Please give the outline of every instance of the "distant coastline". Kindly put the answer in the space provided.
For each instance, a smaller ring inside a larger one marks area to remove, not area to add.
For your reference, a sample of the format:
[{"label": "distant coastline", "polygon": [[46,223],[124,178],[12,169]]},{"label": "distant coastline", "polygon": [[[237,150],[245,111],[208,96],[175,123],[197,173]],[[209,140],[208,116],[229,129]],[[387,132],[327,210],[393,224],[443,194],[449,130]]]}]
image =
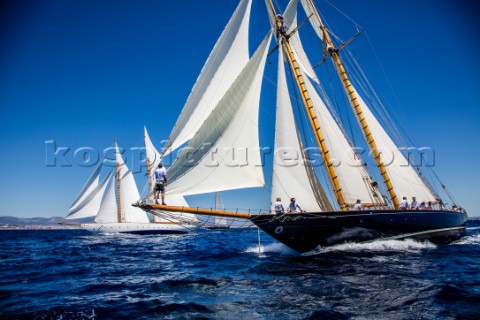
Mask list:
[{"label": "distant coastline", "polygon": [[81,229],[80,225],[76,224],[70,224],[66,225],[62,224],[58,224],[64,219],[61,217],[54,217],[44,218],[40,217],[28,218],[22,218],[10,216],[0,216],[0,230],[53,230],[76,229]]}]

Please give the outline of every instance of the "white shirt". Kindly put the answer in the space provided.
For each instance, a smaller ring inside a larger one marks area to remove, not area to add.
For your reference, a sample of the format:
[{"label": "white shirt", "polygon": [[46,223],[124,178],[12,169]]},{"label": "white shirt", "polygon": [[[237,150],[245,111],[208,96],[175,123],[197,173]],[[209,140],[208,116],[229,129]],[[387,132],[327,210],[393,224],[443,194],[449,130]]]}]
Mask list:
[{"label": "white shirt", "polygon": [[406,209],[408,207],[408,203],[407,200],[402,200],[400,204],[400,208],[402,209]]},{"label": "white shirt", "polygon": [[279,214],[284,212],[284,208],[281,202],[277,201],[275,204],[275,211],[278,215]]},{"label": "white shirt", "polygon": [[158,168],[154,171],[155,179],[158,182],[163,182],[165,180],[166,176],[166,170],[163,166],[162,168]]},{"label": "white shirt", "polygon": [[412,210],[417,209],[418,209],[418,202],[416,201],[412,201],[410,207]]},{"label": "white shirt", "polygon": [[353,210],[363,210],[363,208],[361,204],[360,203],[356,203],[353,208]]}]

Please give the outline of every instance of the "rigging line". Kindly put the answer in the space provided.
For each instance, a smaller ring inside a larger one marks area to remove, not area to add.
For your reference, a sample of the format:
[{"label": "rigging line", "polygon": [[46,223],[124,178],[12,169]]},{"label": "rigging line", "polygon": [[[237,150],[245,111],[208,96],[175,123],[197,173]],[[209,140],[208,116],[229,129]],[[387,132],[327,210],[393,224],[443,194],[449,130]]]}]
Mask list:
[{"label": "rigging line", "polygon": [[[373,99],[367,95],[374,107],[375,107],[378,114],[380,116],[384,123],[396,139],[396,144],[407,148],[407,144],[403,138],[402,131],[413,146],[414,144],[411,138],[409,138],[405,131],[400,129],[395,123],[392,119],[389,113],[386,109],[381,100],[376,93],[368,79],[360,66],[351,52],[347,50],[349,56],[347,56],[348,60],[352,65],[356,65],[357,69],[353,68],[354,72],[358,70],[359,78],[355,78],[360,85],[361,83],[360,78],[364,79],[366,85],[374,95],[374,99]],[[421,179],[425,184],[430,191],[434,193],[439,197],[436,189],[433,185],[429,183],[424,171],[417,166],[416,169],[417,173]],[[415,165],[415,160],[410,158],[409,153],[402,152],[406,157],[410,162],[412,160]],[[361,87],[365,93],[367,93],[366,87]],[[371,51],[374,51],[373,47]],[[387,76],[384,74],[385,78]],[[380,65],[382,64],[378,62]]]},{"label": "rigging line", "polygon": [[[293,89],[295,95],[295,99],[294,99],[297,110],[298,117],[300,120],[301,133],[298,138],[301,142],[302,136],[308,149],[309,144],[308,143],[309,140],[306,131],[306,126],[304,122],[305,120],[302,114],[305,116],[302,112],[303,108],[300,105],[301,101],[298,96],[298,92],[294,82],[295,80],[293,75],[289,68],[287,69],[290,77],[291,85]],[[315,171],[311,162],[311,157],[306,150],[304,157],[308,158],[309,164],[305,163],[305,165],[312,165],[312,170],[315,174]],[[328,187],[329,194],[330,198],[328,197],[331,203],[336,203],[336,201],[332,201],[330,200],[335,198],[332,188]],[[320,170],[324,181],[324,185],[330,186],[330,183],[326,183],[327,179],[325,175],[325,170]],[[310,135],[310,143],[312,139]],[[323,185],[319,182],[320,186]],[[297,132],[299,131],[297,126]],[[323,164],[323,159],[322,162]]]},{"label": "rigging line", "polygon": [[[337,96],[333,87],[333,83],[332,79],[331,74],[327,67],[326,66],[325,70],[333,97],[334,103],[334,105],[329,108],[333,115],[336,116],[336,120],[337,124],[342,130],[342,131],[347,139],[347,141],[349,136],[346,133],[346,132],[345,128],[339,114],[337,115],[334,108],[336,105],[336,107],[340,112],[339,104]],[[350,144],[354,146],[355,147],[356,146],[355,142],[355,138],[353,134],[353,126],[352,126],[350,117],[348,115],[347,105],[345,102],[345,97],[342,93],[341,97],[343,97],[344,103],[342,104],[344,107],[344,111],[346,115],[347,118],[350,131],[351,138],[352,140]],[[330,100],[327,100],[328,104],[326,104],[330,106],[331,104]]]},{"label": "rigging line", "polygon": [[[403,146],[407,146],[402,136],[402,133],[407,137],[411,144],[413,143],[404,130],[396,125],[391,116],[378,96],[373,87],[355,58],[352,53],[348,50],[353,65],[357,66],[360,76],[364,79],[366,84],[375,97],[375,101],[379,104],[380,108],[377,105],[377,109],[382,117],[385,123],[389,127],[391,131],[395,136],[399,144]],[[367,33],[365,33],[367,40],[372,51],[381,70],[387,84],[394,97],[398,109],[402,109],[401,105],[390,81],[382,64],[378,55],[375,50]]]},{"label": "rigging line", "polygon": [[341,14],[347,19],[358,27],[362,28],[360,24],[359,24],[350,17],[345,13],[335,6],[330,2],[328,0],[324,0],[324,1],[336,10]]},{"label": "rigging line", "polygon": [[457,204],[457,202],[453,196],[448,190],[446,186],[437,175],[434,170],[430,167],[431,173],[433,174],[440,184],[442,188],[446,194],[454,204]]},{"label": "rigging line", "polygon": [[[355,82],[363,92],[369,100],[371,104],[376,109],[378,115],[383,121],[384,126],[386,126],[397,141],[397,145],[398,144],[402,146],[406,146],[406,145],[401,136],[400,131],[395,125],[394,122],[381,101],[381,100],[368,79],[365,74],[363,70],[353,55],[350,50],[347,50],[348,55],[346,56],[346,60],[351,65],[346,65],[345,67],[352,75]],[[373,98],[368,94],[369,92],[373,94]]]}]

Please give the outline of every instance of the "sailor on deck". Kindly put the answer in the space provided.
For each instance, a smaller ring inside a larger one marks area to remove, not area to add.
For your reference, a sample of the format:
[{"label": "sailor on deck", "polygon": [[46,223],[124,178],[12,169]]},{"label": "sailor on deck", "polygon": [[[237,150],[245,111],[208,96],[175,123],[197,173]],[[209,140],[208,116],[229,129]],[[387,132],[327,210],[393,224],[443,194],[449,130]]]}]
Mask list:
[{"label": "sailor on deck", "polygon": [[162,203],[162,205],[166,205],[165,200],[165,188],[167,184],[167,174],[165,169],[161,163],[159,163],[158,168],[154,171],[155,181],[155,190],[154,188],[156,201],[158,204],[159,193],[161,193]]},{"label": "sailor on deck", "polygon": [[296,201],[295,198],[291,198],[291,203],[289,205],[288,209],[288,213],[290,213],[301,212],[302,210],[300,206],[294,201]]},{"label": "sailor on deck", "polygon": [[410,205],[410,209],[413,210],[417,210],[419,209],[419,205],[417,201],[416,202],[416,197],[412,197],[412,201]]},{"label": "sailor on deck", "polygon": [[362,200],[358,199],[355,204],[353,208],[354,211],[359,211],[363,210],[363,205],[362,207],[361,201]]},{"label": "sailor on deck", "polygon": [[407,210],[408,208],[408,204],[407,197],[403,197],[403,198],[399,206],[400,210]]},{"label": "sailor on deck", "polygon": [[277,197],[276,200],[274,207],[275,213],[278,215],[284,214],[285,212],[283,205],[281,202],[281,198],[279,197]]}]

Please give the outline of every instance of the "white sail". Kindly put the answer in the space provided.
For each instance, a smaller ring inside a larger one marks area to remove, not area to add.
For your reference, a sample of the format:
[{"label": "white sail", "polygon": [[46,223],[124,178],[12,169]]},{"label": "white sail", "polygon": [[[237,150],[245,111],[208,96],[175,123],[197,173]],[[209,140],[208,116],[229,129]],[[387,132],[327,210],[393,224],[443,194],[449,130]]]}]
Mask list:
[{"label": "white sail", "polygon": [[312,16],[309,20],[315,32],[322,42],[324,37],[322,30],[322,28],[318,19],[316,15],[317,15],[316,9],[313,6],[311,0],[301,0],[301,2],[307,16],[307,17]]},{"label": "white sail", "polygon": [[125,175],[128,171],[128,167],[127,167],[125,162],[120,152],[117,142],[115,140],[115,160],[118,167],[119,165],[120,169],[120,175],[121,177]]},{"label": "white sail", "polygon": [[152,191],[155,186],[155,181],[154,176],[155,170],[158,166],[158,165],[162,160],[162,156],[155,147],[150,139],[150,135],[149,137],[147,130],[147,127],[144,127],[145,152],[146,154],[146,163],[149,167],[150,172],[150,176],[148,178],[148,183],[150,184],[150,188]]},{"label": "white sail", "polygon": [[117,202],[115,194],[115,178],[113,175],[110,181],[109,186],[102,200],[98,213],[95,218],[96,223],[118,223],[117,208]]},{"label": "white sail", "polygon": [[435,202],[436,198],[430,189],[415,171],[411,162],[408,162],[406,158],[399,149],[373,114],[370,109],[356,90],[356,95],[373,136],[378,149],[381,153],[381,157],[393,186],[397,197],[401,200],[405,195],[410,201],[411,197],[416,197],[418,201],[430,201]]},{"label": "white sail", "polygon": [[248,39],[248,32],[250,16],[251,0],[241,0],[237,8],[215,46],[204,66],[171,133],[166,146],[167,153],[179,147],[192,138],[207,118],[231,85],[248,62],[249,58]]},{"label": "white sail", "polygon": [[266,7],[268,12],[268,15],[271,27],[271,30],[276,30],[277,27],[276,20],[274,13],[272,10],[271,4],[271,0],[265,0]]},{"label": "white sail", "polygon": [[69,215],[71,212],[75,210],[79,203],[80,203],[98,186],[99,182],[100,173],[102,165],[102,161],[100,163],[89,178],[75,199],[70,207],[69,211]]},{"label": "white sail", "polygon": [[[293,32],[298,25],[297,22],[297,18],[298,0],[291,0],[288,5],[285,11],[284,16],[284,20],[287,30],[287,34],[290,34],[289,42],[295,54],[298,63],[303,72],[307,74],[313,80],[318,83],[319,81],[304,50],[300,37],[299,32]],[[311,16],[310,19],[314,19]]]},{"label": "white sail", "polygon": [[121,178],[121,194],[122,212],[123,222],[148,223],[150,222],[145,212],[141,209],[137,207],[132,206],[132,204],[140,200],[140,195],[137,188],[132,172],[128,172]]},{"label": "white sail", "polygon": [[[224,211],[224,206],[219,192],[218,191],[215,195],[215,205],[214,209],[220,211]],[[215,226],[227,226],[227,219],[222,217],[215,217]]]},{"label": "white sail", "polygon": [[112,172],[110,172],[102,181],[101,183],[97,185],[95,189],[91,190],[91,192],[73,209],[69,211],[69,215],[65,219],[69,220],[89,218],[90,217],[94,217],[97,213],[100,207],[102,197]]},{"label": "white sail", "polygon": [[347,204],[354,204],[358,198],[364,203],[382,203],[382,199],[375,196],[371,186],[370,178],[364,166],[362,161],[357,155],[346,137],[313,86],[308,77],[303,76],[304,80],[315,110],[317,118],[330,154],[331,160],[334,165],[338,180]]},{"label": "white sail", "polygon": [[252,58],[207,119],[177,159],[168,170],[169,182],[166,195],[173,194],[188,195],[251,187],[263,186],[264,182],[259,145],[258,126],[260,93],[266,57],[271,38],[269,34],[264,40]]},{"label": "white sail", "polygon": [[284,59],[283,49],[279,49],[278,68],[277,105],[275,135],[273,173],[272,179],[271,204],[273,206],[279,196],[284,204],[288,204],[290,198],[295,197],[302,209],[310,212],[319,211],[323,211],[315,196],[316,192],[312,188],[307,170],[303,152],[297,132],[297,128],[291,102],[285,74]]},{"label": "white sail", "polygon": [[[161,155],[155,147],[152,142],[147,131],[147,127],[144,127],[144,137],[146,153],[146,158],[147,164],[150,164],[150,175],[153,176],[154,172],[158,165],[161,161],[162,158]],[[153,185],[153,178],[152,180],[149,176],[149,180]]]}]

